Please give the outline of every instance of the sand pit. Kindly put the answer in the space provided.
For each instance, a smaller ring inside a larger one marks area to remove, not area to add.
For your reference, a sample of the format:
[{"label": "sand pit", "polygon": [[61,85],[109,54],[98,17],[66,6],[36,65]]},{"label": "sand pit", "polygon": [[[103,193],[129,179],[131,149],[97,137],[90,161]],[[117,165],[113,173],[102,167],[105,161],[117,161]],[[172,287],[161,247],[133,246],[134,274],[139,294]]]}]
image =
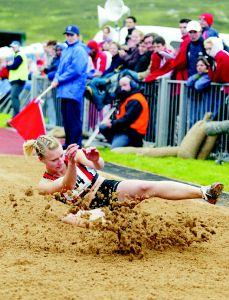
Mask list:
[{"label": "sand pit", "polygon": [[229,290],[228,283],[229,278],[228,274],[229,240],[228,234],[229,224],[229,208],[212,206],[199,201],[186,201],[173,202],[150,199],[134,208],[122,207],[109,216],[112,223],[109,228],[102,228],[98,226],[97,230],[84,229],[65,224],[60,221],[61,216],[70,208],[65,205],[54,200],[50,197],[43,197],[37,193],[36,185],[43,171],[42,166],[36,159],[32,159],[25,163],[25,159],[19,156],[11,157],[1,156],[0,183],[1,181],[0,212],[1,219],[0,244],[1,274],[0,279],[0,299],[228,299]]}]

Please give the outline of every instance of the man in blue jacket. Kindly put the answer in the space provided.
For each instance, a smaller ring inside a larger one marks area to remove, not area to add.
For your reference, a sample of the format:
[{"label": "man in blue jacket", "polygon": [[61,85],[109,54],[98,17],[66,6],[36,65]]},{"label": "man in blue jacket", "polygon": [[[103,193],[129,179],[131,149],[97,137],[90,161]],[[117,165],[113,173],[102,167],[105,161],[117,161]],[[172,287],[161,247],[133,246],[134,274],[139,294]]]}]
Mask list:
[{"label": "man in blue jacket", "polygon": [[67,48],[63,50],[57,72],[51,85],[53,88],[57,87],[57,97],[61,99],[61,110],[66,139],[65,140],[64,148],[73,143],[77,143],[81,147],[82,139],[82,123],[83,97],[85,90],[87,75],[88,55],[85,47],[79,39],[79,28],[74,25],[68,25],[64,33],[66,37]]}]

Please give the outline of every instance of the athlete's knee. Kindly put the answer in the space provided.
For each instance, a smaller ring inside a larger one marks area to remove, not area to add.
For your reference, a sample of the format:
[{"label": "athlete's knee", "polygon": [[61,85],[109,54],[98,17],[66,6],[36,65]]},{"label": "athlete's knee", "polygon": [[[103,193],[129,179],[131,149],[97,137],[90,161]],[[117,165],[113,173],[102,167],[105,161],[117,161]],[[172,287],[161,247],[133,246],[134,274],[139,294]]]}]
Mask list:
[{"label": "athlete's knee", "polygon": [[154,184],[151,182],[144,182],[142,183],[141,184],[139,190],[140,190],[140,194],[143,195],[152,195],[152,193],[154,189]]}]

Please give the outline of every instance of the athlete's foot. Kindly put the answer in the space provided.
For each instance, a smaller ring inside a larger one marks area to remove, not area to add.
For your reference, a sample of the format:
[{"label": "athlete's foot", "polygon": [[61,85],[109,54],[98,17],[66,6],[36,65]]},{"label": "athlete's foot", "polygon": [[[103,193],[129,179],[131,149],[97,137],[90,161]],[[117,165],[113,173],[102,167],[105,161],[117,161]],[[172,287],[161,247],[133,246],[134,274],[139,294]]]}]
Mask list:
[{"label": "athlete's foot", "polygon": [[61,218],[61,222],[62,220],[65,224],[66,223],[78,226],[78,227],[89,228],[90,226],[90,221],[86,220],[87,219],[82,218],[76,214],[69,213],[69,214]]},{"label": "athlete's foot", "polygon": [[222,183],[217,182],[209,186],[205,186],[201,187],[202,198],[206,201],[211,204],[216,204],[219,196],[220,196],[222,192],[224,187]]}]

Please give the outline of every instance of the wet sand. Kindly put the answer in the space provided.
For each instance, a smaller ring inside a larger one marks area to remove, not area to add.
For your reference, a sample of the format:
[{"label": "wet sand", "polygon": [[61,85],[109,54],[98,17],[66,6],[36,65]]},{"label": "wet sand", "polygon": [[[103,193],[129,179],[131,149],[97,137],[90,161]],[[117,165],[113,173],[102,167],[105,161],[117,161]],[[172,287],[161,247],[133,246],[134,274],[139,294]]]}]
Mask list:
[{"label": "wet sand", "polygon": [[0,259],[1,263],[0,290],[0,299],[185,299],[228,299],[229,289],[229,237],[228,233],[229,225],[229,208],[212,206],[199,201],[182,201],[174,202],[156,199],[148,199],[133,209],[122,208],[120,213],[113,217],[113,227],[109,229],[100,228],[96,230],[84,229],[65,224],[60,221],[61,216],[68,210],[67,206],[49,197],[44,197],[38,194],[36,186],[43,172],[42,164],[38,163],[36,159],[31,159],[26,162],[22,156],[0,156],[1,163],[0,174],[1,195],[0,200]]}]

